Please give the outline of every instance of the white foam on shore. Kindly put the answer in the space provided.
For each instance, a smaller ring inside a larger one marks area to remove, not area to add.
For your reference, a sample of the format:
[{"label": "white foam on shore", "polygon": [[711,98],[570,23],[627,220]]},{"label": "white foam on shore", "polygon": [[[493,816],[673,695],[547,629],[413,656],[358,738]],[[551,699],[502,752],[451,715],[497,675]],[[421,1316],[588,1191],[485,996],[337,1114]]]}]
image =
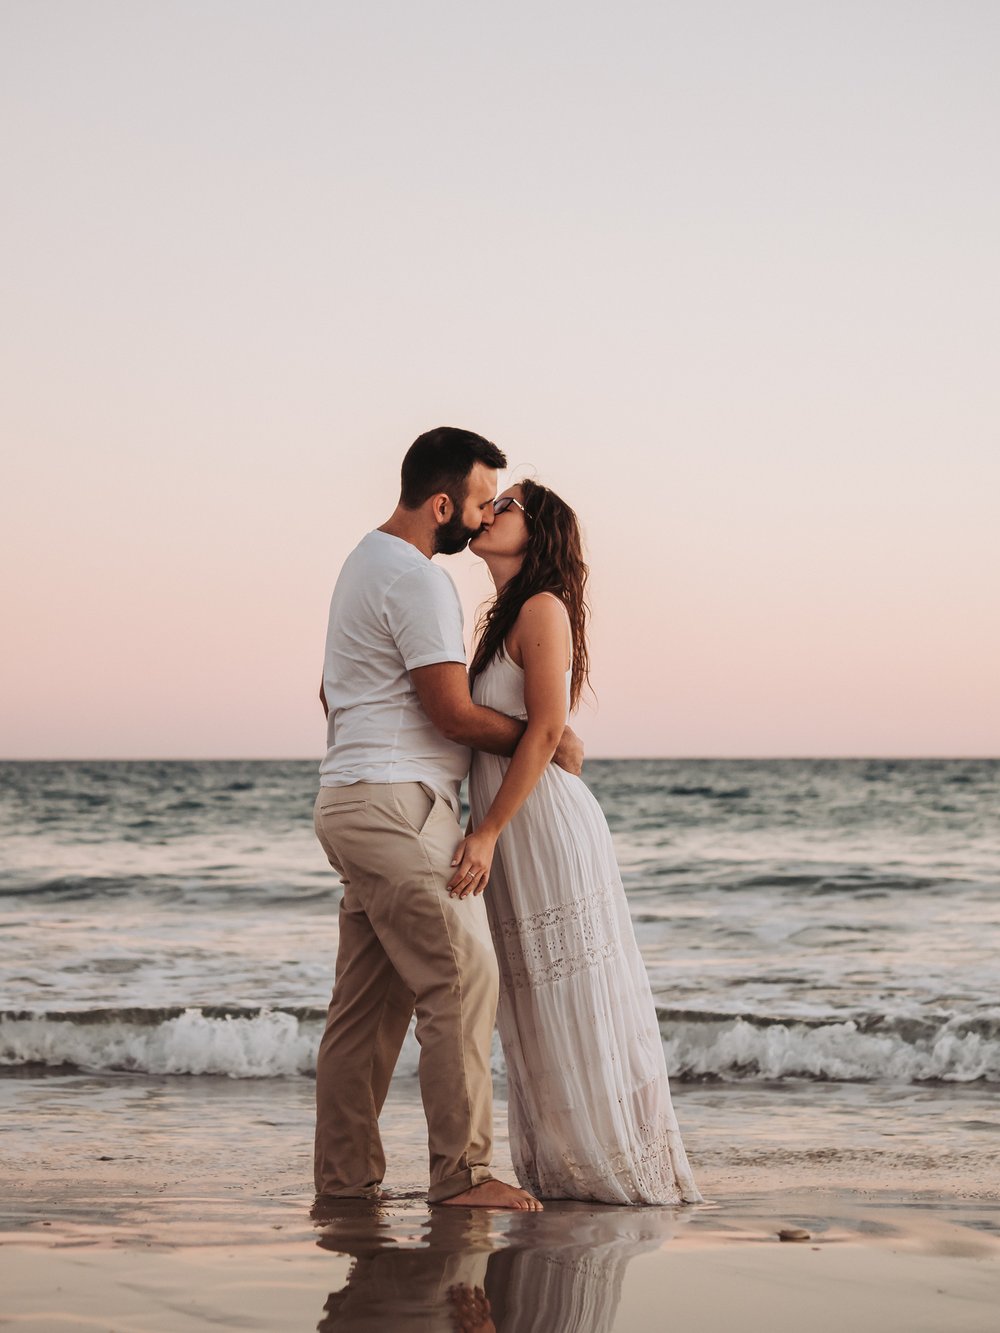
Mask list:
[{"label": "white foam on shore", "polygon": [[[131,1014],[78,1022],[66,1015],[10,1014],[0,1018],[0,1065],[132,1071],[157,1075],[219,1075],[234,1078],[273,1078],[313,1074],[322,1021],[268,1008],[244,1015],[207,1016],[197,1007],[171,1017],[142,1020]],[[910,1041],[896,1033],[863,1032],[851,1021],[816,1026],[791,1023],[754,1024],[737,1017],[713,1016],[709,1019],[676,1019],[664,1024],[667,1065],[674,1082],[717,1078],[727,1081],[763,1079],[881,1080],[905,1085],[930,1080],[953,1082],[1000,1082],[1000,1039],[962,1028],[957,1020]],[[396,1070],[401,1077],[416,1075],[419,1050],[411,1027]],[[504,1073],[502,1054],[494,1037],[493,1072]]]},{"label": "white foam on shore", "polygon": [[909,1042],[897,1034],[862,1033],[853,1021],[823,1025],[783,1024],[757,1025],[739,1018],[708,1022],[672,1022],[665,1045],[670,1076],[680,1081],[711,1077],[728,1079],[759,1078],[774,1080],[805,1077],[829,1080],[882,1080],[906,1084],[930,1080],[955,1082],[1000,1081],[1000,1041],[974,1032],[956,1030],[957,1025],[945,1024],[932,1036]]},{"label": "white foam on shore", "polygon": [[50,1020],[43,1017],[9,1018],[0,1023],[0,1064],[68,1066],[89,1070],[124,1070],[151,1074],[224,1075],[235,1078],[279,1077],[313,1072],[320,1029],[318,1024],[303,1024],[292,1014],[266,1009],[251,1017],[208,1018],[196,1007],[155,1025],[113,1019],[105,1023],[80,1024],[64,1018]]}]

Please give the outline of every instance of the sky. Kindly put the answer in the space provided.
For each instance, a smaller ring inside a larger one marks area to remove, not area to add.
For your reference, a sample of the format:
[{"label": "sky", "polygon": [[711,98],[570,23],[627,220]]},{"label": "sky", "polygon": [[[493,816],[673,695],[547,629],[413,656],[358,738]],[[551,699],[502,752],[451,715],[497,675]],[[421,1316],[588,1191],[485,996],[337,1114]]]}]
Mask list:
[{"label": "sky", "polygon": [[[999,7],[987,0],[694,0],[656,3],[252,0],[0,0],[0,217],[0,561],[0,758],[319,757],[326,741],[317,694],[329,597],[343,557],[395,507],[400,459],[414,436],[437,424],[466,426],[496,441],[513,468],[553,486],[580,514],[591,567],[593,688],[576,724],[591,756],[1000,755],[1000,336]],[[444,562],[460,588],[470,634],[489,581],[467,552]]]}]

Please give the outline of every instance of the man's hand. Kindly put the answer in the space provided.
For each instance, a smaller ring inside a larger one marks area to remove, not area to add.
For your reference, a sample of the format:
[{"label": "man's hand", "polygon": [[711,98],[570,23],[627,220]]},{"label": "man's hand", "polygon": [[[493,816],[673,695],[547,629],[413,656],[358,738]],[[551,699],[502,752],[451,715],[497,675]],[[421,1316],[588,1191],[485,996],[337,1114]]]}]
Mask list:
[{"label": "man's hand", "polygon": [[584,757],[584,747],[582,741],[568,725],[564,730],[561,738],[553,755],[552,762],[572,775],[581,776]]}]

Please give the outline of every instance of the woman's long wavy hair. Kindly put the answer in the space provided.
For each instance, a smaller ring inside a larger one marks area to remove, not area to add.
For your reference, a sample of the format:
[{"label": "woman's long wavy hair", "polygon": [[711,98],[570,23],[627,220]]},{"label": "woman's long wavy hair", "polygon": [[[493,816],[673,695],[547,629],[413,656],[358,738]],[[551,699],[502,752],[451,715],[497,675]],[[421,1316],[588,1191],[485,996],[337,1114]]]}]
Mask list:
[{"label": "woman's long wavy hair", "polygon": [[589,607],[584,597],[589,569],[584,561],[580,529],[576,514],[568,504],[547,487],[527,479],[520,482],[528,535],[527,546],[521,567],[482,614],[477,624],[478,642],[470,669],[472,680],[484,670],[503,645],[527,599],[541,592],[553,593],[562,601],[569,615],[572,643],[572,669],[570,689],[570,706],[573,711],[577,708],[583,688],[589,683],[589,659],[586,630]]}]

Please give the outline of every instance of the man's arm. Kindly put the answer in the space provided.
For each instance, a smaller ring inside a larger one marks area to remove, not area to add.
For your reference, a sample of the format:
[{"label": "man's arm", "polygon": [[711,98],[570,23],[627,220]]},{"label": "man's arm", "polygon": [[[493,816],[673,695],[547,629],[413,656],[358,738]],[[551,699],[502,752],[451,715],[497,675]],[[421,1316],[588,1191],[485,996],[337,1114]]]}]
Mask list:
[{"label": "man's arm", "polygon": [[[525,722],[476,704],[470,696],[466,667],[456,662],[445,662],[412,669],[410,675],[422,706],[435,727],[449,740],[475,749],[509,757],[513,754],[526,728]],[[582,770],[583,746],[576,734],[567,726],[552,761],[567,771],[578,775]]]},{"label": "man's arm", "polygon": [[436,728],[450,741],[499,755],[512,756],[526,727],[525,722],[474,703],[470,694],[466,668],[458,662],[443,662],[413,669],[409,674],[424,710]]},{"label": "man's arm", "polygon": [[324,715],[328,718],[329,710],[327,700],[325,694],[325,684],[322,678],[320,687],[319,696],[320,701],[324,710]]}]

